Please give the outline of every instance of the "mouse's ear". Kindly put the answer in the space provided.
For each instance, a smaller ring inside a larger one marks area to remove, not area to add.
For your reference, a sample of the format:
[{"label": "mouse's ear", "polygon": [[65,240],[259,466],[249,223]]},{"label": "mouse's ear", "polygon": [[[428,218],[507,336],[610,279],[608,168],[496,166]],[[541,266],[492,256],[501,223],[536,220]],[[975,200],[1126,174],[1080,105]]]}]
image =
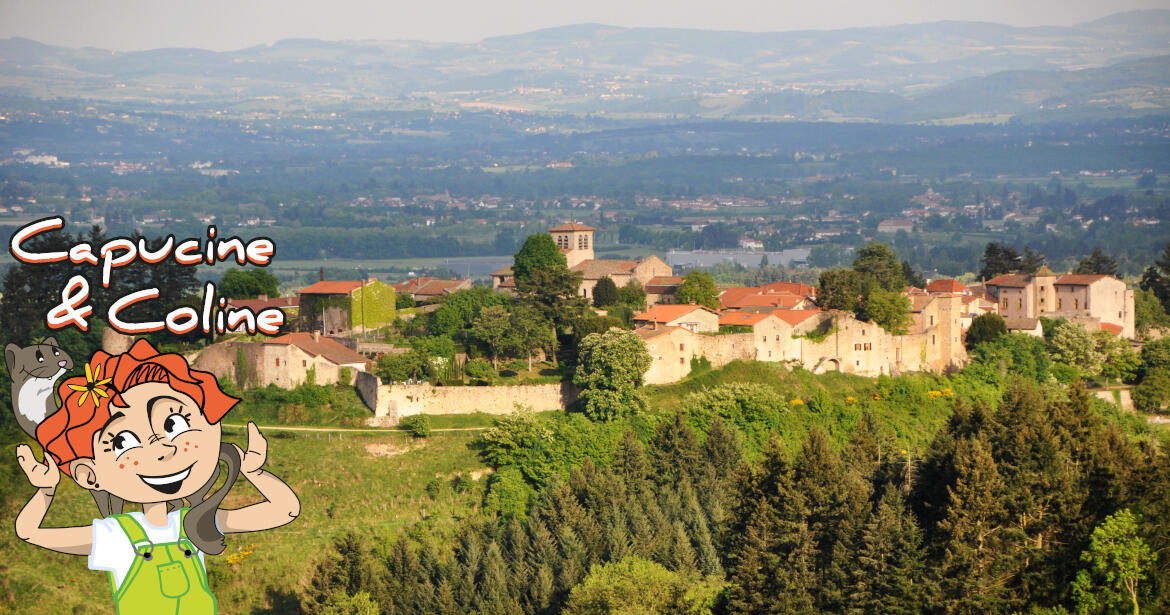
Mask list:
[{"label": "mouse's ear", "polygon": [[10,343],[5,348],[5,355],[6,365],[10,375],[14,368],[16,361],[16,352],[21,348],[15,344]]},{"label": "mouse's ear", "polygon": [[60,347],[60,345],[54,337],[46,337],[42,342],[42,344],[48,345],[56,347]]}]

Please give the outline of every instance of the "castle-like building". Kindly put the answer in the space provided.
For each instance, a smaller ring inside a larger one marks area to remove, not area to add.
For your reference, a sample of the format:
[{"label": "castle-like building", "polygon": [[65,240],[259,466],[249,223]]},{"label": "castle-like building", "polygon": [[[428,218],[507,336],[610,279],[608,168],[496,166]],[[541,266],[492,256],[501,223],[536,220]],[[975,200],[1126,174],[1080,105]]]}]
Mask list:
[{"label": "castle-like building", "polygon": [[[593,289],[601,278],[608,277],[620,288],[635,280],[648,291],[648,303],[653,304],[661,300],[663,295],[669,294],[657,289],[678,284],[679,279],[672,277],[672,268],[659,258],[652,255],[636,260],[596,259],[594,251],[594,228],[580,223],[570,222],[552,228],[548,231],[557,246],[565,257],[570,270],[582,273],[583,277],[578,292],[583,297],[592,298]],[[492,272],[493,289],[509,291],[515,288],[512,266]],[[649,293],[652,289],[659,292]]]},{"label": "castle-like building", "polygon": [[1039,318],[1063,318],[1082,325],[1091,330],[1104,330],[1129,339],[1135,337],[1134,312],[1134,292],[1120,279],[1107,275],[1071,274],[1058,275],[1046,266],[1031,274],[1011,274],[1001,275],[985,283],[986,291],[996,302],[1000,314],[1005,320],[1010,330],[1031,332],[1040,331]]},{"label": "castle-like building", "polygon": [[916,371],[947,373],[960,369],[967,361],[962,322],[965,311],[963,296],[941,291],[924,296],[912,302],[911,324],[907,333],[896,335],[871,322],[860,321],[850,312],[809,309],[776,309],[769,312],[729,310],[718,315],[716,329],[700,306],[663,306],[635,316],[635,322],[643,325],[635,330],[644,340],[653,361],[644,382],[658,384],[679,381],[690,373],[692,359],[703,357],[715,368],[736,360],[781,362],[819,373],[835,371],[872,377]]}]

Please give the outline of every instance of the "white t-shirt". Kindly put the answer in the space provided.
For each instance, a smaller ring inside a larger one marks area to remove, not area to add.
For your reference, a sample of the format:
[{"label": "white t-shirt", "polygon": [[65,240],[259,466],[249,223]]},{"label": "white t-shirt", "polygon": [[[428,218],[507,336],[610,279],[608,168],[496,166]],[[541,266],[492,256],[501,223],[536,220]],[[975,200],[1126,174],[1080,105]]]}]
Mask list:
[{"label": "white t-shirt", "polygon": [[[103,519],[94,519],[92,526],[93,531],[91,552],[88,558],[88,567],[92,570],[109,571],[114,573],[115,588],[119,587],[128,572],[137,554],[132,544],[116,519],[111,517]],[[174,510],[167,515],[168,525],[163,527],[156,527],[147,522],[143,514],[137,511],[128,513],[144,530],[148,539],[155,544],[176,543],[179,538],[179,510]],[[196,548],[195,551],[203,563],[204,553]]]}]

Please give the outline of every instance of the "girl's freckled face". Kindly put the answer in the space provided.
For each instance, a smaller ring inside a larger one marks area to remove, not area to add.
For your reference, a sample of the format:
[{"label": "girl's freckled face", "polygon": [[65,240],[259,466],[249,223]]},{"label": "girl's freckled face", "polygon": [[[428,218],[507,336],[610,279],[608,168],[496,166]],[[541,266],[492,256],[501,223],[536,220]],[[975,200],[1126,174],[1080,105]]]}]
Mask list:
[{"label": "girl's freckled face", "polygon": [[217,466],[221,432],[219,424],[209,424],[194,400],[163,383],[145,383],[131,388],[120,395],[128,407],[110,406],[111,415],[116,417],[94,439],[94,470],[103,489],[129,502],[141,503],[162,502],[190,496],[209,481]]}]

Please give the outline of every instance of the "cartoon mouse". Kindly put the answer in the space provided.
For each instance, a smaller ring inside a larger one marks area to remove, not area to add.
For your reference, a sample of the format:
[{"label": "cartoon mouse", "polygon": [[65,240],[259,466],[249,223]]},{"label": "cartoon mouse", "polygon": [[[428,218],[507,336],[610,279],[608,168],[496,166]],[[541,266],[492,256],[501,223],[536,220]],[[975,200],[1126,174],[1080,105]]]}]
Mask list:
[{"label": "cartoon mouse", "polygon": [[53,393],[56,381],[73,367],[73,361],[52,336],[39,343],[22,348],[14,344],[8,344],[5,349],[5,360],[12,382],[11,396],[14,412],[19,426],[30,436],[35,438],[37,426],[58,409]]}]

